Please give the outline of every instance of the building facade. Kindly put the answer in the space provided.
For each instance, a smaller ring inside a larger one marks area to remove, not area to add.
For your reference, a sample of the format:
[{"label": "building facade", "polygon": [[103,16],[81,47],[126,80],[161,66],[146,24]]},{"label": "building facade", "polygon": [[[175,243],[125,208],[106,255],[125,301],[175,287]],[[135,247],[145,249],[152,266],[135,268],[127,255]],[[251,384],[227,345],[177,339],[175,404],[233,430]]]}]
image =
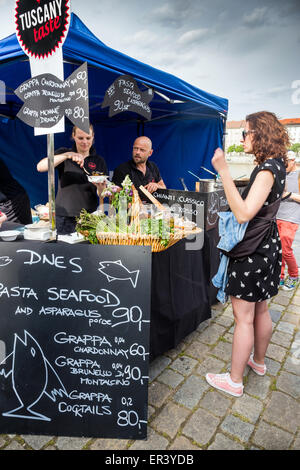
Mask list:
[{"label": "building facade", "polygon": [[[245,127],[245,120],[240,121],[228,121],[226,125],[225,150],[226,151],[232,145],[241,145],[242,133]],[[290,137],[290,141],[291,145],[296,143],[300,143],[300,118],[294,118],[290,119],[279,120],[286,128]]]}]

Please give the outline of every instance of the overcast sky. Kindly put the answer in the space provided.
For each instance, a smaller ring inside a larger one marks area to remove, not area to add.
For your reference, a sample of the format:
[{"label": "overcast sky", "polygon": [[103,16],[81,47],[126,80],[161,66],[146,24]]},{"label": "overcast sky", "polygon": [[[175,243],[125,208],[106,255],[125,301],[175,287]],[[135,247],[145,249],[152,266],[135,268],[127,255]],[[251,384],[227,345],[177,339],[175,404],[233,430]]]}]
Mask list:
[{"label": "overcast sky", "polygon": [[[300,81],[300,0],[294,0],[192,0],[71,0],[72,9],[98,38],[102,40],[105,44],[147,64],[173,74],[206,91],[229,99],[229,120],[241,120],[248,113],[265,109],[275,112],[279,118],[300,117],[300,104],[293,103],[293,82]],[[14,13],[15,0],[0,0],[1,16],[1,38],[14,32],[13,11]]]}]

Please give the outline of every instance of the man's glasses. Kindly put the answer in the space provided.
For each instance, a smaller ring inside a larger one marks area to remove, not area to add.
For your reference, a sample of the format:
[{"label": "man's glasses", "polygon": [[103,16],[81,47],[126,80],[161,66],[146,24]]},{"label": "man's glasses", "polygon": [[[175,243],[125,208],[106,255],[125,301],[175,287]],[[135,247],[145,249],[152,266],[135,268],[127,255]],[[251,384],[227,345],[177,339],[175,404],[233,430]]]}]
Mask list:
[{"label": "man's glasses", "polygon": [[251,133],[256,132],[252,130],[247,131],[243,130],[242,133],[242,139],[245,140],[246,136]]}]

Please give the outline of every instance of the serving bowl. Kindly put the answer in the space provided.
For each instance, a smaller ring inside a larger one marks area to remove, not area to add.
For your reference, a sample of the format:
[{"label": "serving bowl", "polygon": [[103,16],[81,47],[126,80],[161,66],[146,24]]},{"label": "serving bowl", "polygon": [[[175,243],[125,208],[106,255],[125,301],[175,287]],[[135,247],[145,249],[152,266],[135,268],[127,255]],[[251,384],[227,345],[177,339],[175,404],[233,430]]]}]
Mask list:
[{"label": "serving bowl", "polygon": [[12,241],[16,240],[16,239],[20,233],[19,231],[15,230],[10,230],[8,231],[4,231],[0,232],[0,238],[4,241]]},{"label": "serving bowl", "polygon": [[107,181],[108,177],[109,176],[103,175],[94,175],[96,176],[91,175],[93,176],[88,176],[88,181],[92,183],[103,183]]}]

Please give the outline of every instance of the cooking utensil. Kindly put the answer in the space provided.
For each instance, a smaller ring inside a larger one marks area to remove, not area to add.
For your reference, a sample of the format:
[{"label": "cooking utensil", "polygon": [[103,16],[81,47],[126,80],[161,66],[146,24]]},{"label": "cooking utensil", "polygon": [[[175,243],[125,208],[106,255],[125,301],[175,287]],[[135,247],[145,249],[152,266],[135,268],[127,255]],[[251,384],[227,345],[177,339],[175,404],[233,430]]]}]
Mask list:
[{"label": "cooking utensil", "polygon": [[200,167],[203,169],[214,176],[215,177],[217,177],[217,175],[213,172],[209,170],[202,166]]},{"label": "cooking utensil", "polygon": [[166,208],[150,193],[145,187],[141,185],[139,188],[157,208],[161,211],[166,211]]},{"label": "cooking utensil", "polygon": [[179,178],[179,179],[181,182],[185,191],[188,191],[188,189],[185,183],[183,178]]}]

